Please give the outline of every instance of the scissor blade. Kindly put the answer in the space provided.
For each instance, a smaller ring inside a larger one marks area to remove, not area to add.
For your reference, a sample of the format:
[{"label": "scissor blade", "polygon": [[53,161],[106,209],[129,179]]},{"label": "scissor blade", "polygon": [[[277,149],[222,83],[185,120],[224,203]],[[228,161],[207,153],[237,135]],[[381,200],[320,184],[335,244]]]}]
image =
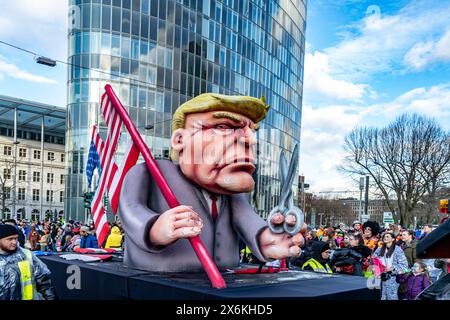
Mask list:
[{"label": "scissor blade", "polygon": [[298,164],[298,145],[297,143],[294,149],[293,154],[291,158],[291,164],[290,162],[284,186],[287,187],[282,189],[286,192],[291,190]]},{"label": "scissor blade", "polygon": [[284,151],[282,151],[280,155],[280,171],[279,173],[281,185],[281,190],[282,190],[286,182],[287,174],[287,159],[284,153]]}]

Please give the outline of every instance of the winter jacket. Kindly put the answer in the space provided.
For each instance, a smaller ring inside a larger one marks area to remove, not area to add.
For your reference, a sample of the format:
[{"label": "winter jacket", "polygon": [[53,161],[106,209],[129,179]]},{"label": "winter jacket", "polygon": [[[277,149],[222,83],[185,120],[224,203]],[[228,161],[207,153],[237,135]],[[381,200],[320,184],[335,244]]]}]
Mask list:
[{"label": "winter jacket", "polygon": [[424,290],[430,285],[430,281],[426,273],[422,273],[418,275],[414,275],[412,272],[407,274],[401,274],[396,277],[396,281],[401,284],[405,284],[405,292],[407,300],[413,300]]},{"label": "winter jacket", "polygon": [[[332,273],[328,263],[329,263],[329,260],[327,260],[323,259],[321,254],[323,249],[326,244],[327,246],[327,242],[319,241],[314,241],[311,245],[311,252],[310,259],[309,259],[303,264],[302,269],[303,270],[311,271],[320,272]],[[313,267],[315,266],[316,268]]]},{"label": "winter jacket", "polygon": [[[22,300],[22,289],[20,271],[18,263],[27,260],[27,256],[24,249],[18,247],[14,253],[0,254],[0,300]],[[33,294],[33,300],[40,300],[44,299],[48,300],[52,300],[56,299],[56,292],[51,282],[50,275],[51,274],[46,265],[33,254],[31,254],[31,282],[33,283],[35,290]]]},{"label": "winter jacket", "polygon": [[96,236],[89,234],[87,237],[83,236],[81,237],[79,247],[82,248],[98,248],[98,242]]},{"label": "winter jacket", "polygon": [[115,226],[111,229],[111,233],[108,237],[106,243],[105,248],[121,248],[123,236],[122,235],[119,228],[116,226]]},{"label": "winter jacket", "polygon": [[[398,245],[393,244],[395,247],[392,256],[389,258],[393,260],[390,266],[392,270],[391,277],[385,281],[381,281],[381,300],[399,300],[398,293],[399,285],[396,281],[395,275],[400,274],[404,272],[408,269],[408,262],[404,253],[402,249]],[[381,247],[375,251],[373,258],[379,258],[381,263],[387,258],[387,249],[385,253],[385,257],[381,256]],[[390,267],[385,265],[384,265],[384,267]]]},{"label": "winter jacket", "polygon": [[[401,273],[408,269],[408,263],[405,255],[403,251],[400,247],[395,245],[395,248],[393,254],[392,266],[390,267],[393,269],[394,273]],[[375,251],[373,256],[382,259],[381,252],[381,248],[379,248]],[[385,255],[386,256],[388,251],[389,250],[386,250]]]},{"label": "winter jacket", "polygon": [[333,252],[333,256],[330,260],[330,266],[341,267],[352,266],[353,268],[351,274],[359,276],[363,276],[362,267],[362,261],[364,257],[356,251],[352,249],[348,248],[338,249]]},{"label": "winter jacket", "polygon": [[402,248],[408,261],[409,268],[411,268],[413,266],[416,259],[416,241],[413,240],[410,244],[403,243]]}]

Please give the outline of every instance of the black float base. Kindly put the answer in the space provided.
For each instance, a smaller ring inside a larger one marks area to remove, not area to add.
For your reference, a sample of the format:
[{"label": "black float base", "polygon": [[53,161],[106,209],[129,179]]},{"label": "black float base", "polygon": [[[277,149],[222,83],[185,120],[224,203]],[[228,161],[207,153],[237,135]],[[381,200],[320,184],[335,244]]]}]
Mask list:
[{"label": "black float base", "polygon": [[68,261],[57,255],[40,257],[52,272],[52,280],[55,285],[59,299],[66,300],[104,300],[108,299],[169,300],[194,300],[237,299],[307,299],[376,300],[379,296],[379,290],[369,289],[367,285],[367,279],[361,277],[320,274],[310,272],[294,271],[266,274],[255,274],[245,275],[223,274],[228,287],[222,290],[212,289],[206,274],[169,274],[153,273],[129,268],[123,265],[121,256],[116,257],[110,262],[87,263],[75,260]]}]

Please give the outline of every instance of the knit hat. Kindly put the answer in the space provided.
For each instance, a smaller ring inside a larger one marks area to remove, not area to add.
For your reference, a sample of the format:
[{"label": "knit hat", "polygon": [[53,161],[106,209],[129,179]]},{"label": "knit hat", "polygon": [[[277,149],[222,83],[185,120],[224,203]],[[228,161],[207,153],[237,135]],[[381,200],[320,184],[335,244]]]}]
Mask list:
[{"label": "knit hat", "polygon": [[361,224],[361,222],[357,220],[356,220],[352,223],[352,227],[356,224]]},{"label": "knit hat", "polygon": [[2,224],[0,224],[0,239],[2,239],[13,235],[17,235],[19,234],[17,229],[14,227],[10,225]]},{"label": "knit hat", "polygon": [[83,226],[80,228],[80,232],[87,232],[88,234],[89,230],[89,227],[85,226]]}]

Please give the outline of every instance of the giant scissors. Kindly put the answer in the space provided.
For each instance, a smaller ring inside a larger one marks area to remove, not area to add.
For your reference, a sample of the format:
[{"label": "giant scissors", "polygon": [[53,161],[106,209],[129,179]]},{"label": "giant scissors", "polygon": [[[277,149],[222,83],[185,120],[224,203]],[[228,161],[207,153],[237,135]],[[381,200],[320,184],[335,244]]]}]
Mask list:
[{"label": "giant scissors", "polygon": [[[268,217],[268,221],[269,227],[272,232],[277,234],[285,232],[291,235],[297,234],[303,226],[304,222],[304,214],[301,209],[295,206],[294,205],[292,190],[292,186],[294,179],[297,174],[298,162],[299,159],[298,154],[298,144],[296,144],[293,152],[289,166],[288,165],[286,157],[283,150],[280,155],[280,167],[279,174],[281,186],[280,202],[271,211]],[[279,225],[272,224],[272,217],[277,214],[282,214],[284,217],[284,223]],[[291,225],[287,222],[286,218],[291,215],[295,217],[295,224]]]}]

